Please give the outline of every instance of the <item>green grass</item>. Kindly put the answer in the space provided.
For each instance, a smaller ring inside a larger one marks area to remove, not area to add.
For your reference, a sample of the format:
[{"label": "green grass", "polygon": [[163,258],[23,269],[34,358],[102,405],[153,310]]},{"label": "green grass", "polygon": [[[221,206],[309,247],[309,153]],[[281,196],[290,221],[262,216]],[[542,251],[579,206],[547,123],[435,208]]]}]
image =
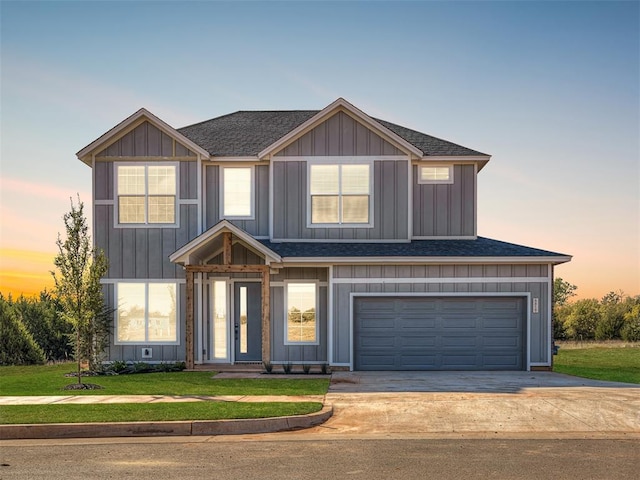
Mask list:
[{"label": "green grass", "polygon": [[322,404],[315,402],[280,402],[258,403],[216,402],[177,402],[171,403],[137,404],[103,404],[29,405],[3,406],[0,410],[0,424],[80,423],[95,422],[165,421],[196,420],[240,419],[274,417],[306,414],[316,412],[322,408]]},{"label": "green grass", "polygon": [[558,355],[555,357],[553,371],[593,379],[640,384],[640,348],[626,347],[628,348],[593,347],[580,349],[560,349]]},{"label": "green grass", "polygon": [[0,395],[5,396],[42,395],[134,395],[138,394],[159,395],[321,395],[327,393],[329,379],[280,379],[276,378],[252,379],[215,379],[213,372],[178,372],[89,377],[82,378],[84,383],[92,383],[100,385],[104,389],[94,390],[86,390],[64,391],[63,386],[77,382],[75,377],[64,377],[65,373],[74,371],[74,364],[61,364],[46,366],[8,366],[0,367]]}]

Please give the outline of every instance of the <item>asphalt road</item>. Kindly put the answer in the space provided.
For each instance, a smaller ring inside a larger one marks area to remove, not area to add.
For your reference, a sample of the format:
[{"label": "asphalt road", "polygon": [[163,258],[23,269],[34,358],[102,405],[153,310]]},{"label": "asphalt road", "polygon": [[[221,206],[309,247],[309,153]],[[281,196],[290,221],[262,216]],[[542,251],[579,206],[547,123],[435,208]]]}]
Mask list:
[{"label": "asphalt road", "polygon": [[228,437],[203,437],[52,440],[21,440],[0,442],[0,480],[23,479],[71,480],[76,479],[127,479],[146,480],[203,478],[220,480],[233,479],[364,479],[436,479],[440,480],[481,478],[502,479],[636,479],[640,470],[640,442],[637,436],[626,438],[566,439],[448,439],[402,438],[368,439],[356,437],[328,440],[308,435],[271,434],[258,436]]}]

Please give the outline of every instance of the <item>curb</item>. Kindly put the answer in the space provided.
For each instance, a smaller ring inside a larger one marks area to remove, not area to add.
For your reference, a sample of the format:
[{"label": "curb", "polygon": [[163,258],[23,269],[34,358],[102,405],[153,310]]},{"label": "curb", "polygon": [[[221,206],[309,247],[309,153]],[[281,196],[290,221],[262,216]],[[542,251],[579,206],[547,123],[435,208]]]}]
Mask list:
[{"label": "curb", "polygon": [[216,435],[235,435],[259,433],[269,433],[310,428],[321,424],[328,420],[333,414],[333,406],[325,406],[318,412],[305,415],[251,419],[209,420],[154,422],[83,423],[79,424],[68,423],[62,424],[30,424],[0,425],[0,440],[28,439],[92,438],[107,437],[169,436]]}]

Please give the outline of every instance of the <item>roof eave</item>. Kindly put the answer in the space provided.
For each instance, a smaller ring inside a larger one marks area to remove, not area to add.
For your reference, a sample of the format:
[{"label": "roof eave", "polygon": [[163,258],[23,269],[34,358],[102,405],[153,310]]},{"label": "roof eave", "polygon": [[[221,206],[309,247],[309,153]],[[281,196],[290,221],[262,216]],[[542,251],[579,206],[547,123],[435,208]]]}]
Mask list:
[{"label": "roof eave", "polygon": [[418,158],[424,157],[424,153],[419,149],[369,116],[365,113],[344,99],[340,97],[315,115],[297,127],[287,134],[258,153],[258,158],[263,159],[282,149],[287,144],[292,142],[296,139],[315,127],[336,110],[341,109],[360,121],[390,141],[402,150]]},{"label": "roof eave", "polygon": [[282,263],[317,263],[340,264],[429,264],[497,264],[516,263],[539,264],[548,264],[557,265],[571,261],[571,256],[561,255],[557,256],[484,256],[480,257],[462,256],[383,256],[321,257],[298,257],[286,256],[282,257]]},{"label": "roof eave", "polygon": [[150,122],[172,137],[186,146],[191,150],[200,155],[201,158],[209,158],[209,153],[201,147],[189,139],[165,122],[144,108],[141,108],[82,149],[76,154],[77,158],[87,165],[92,166],[92,157],[96,150],[113,138],[118,136],[129,129],[133,125],[144,119]]}]

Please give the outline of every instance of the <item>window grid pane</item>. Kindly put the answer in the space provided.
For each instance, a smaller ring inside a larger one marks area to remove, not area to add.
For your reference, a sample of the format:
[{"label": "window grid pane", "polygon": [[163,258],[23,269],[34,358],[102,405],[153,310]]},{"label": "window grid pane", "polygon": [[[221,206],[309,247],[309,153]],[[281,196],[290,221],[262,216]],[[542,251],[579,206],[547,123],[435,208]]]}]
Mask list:
[{"label": "window grid pane", "polygon": [[365,195],[357,196],[354,195],[350,196],[342,196],[342,223],[369,223],[369,196]]},{"label": "window grid pane", "polygon": [[118,195],[145,195],[145,166],[118,166],[117,172],[118,182]]},{"label": "window grid pane", "polygon": [[139,283],[118,283],[117,308],[117,339],[122,342],[145,341],[146,334],[145,331],[146,306],[145,291],[145,284]]},{"label": "window grid pane", "polygon": [[339,219],[339,196],[312,196],[312,223],[316,224],[329,223],[338,223]]},{"label": "window grid pane", "polygon": [[148,166],[148,193],[151,195],[175,195],[176,191],[176,170],[175,166]]},{"label": "window grid pane", "polygon": [[311,165],[310,174],[310,192],[312,195],[319,194],[339,194],[339,165]]},{"label": "window grid pane", "polygon": [[173,342],[177,340],[176,323],[176,285],[173,283],[152,283],[148,285],[148,341],[153,342]]},{"label": "window grid pane", "polygon": [[149,218],[148,223],[175,223],[175,197],[165,196],[150,196],[148,199],[148,212]]},{"label": "window grid pane", "polygon": [[364,194],[368,195],[370,191],[369,182],[370,184],[369,165],[342,165],[342,173],[341,177],[342,181],[342,194]]},{"label": "window grid pane", "polygon": [[118,200],[119,202],[118,209],[119,223],[145,223],[145,197],[140,196],[136,197],[128,196],[120,196]]}]

